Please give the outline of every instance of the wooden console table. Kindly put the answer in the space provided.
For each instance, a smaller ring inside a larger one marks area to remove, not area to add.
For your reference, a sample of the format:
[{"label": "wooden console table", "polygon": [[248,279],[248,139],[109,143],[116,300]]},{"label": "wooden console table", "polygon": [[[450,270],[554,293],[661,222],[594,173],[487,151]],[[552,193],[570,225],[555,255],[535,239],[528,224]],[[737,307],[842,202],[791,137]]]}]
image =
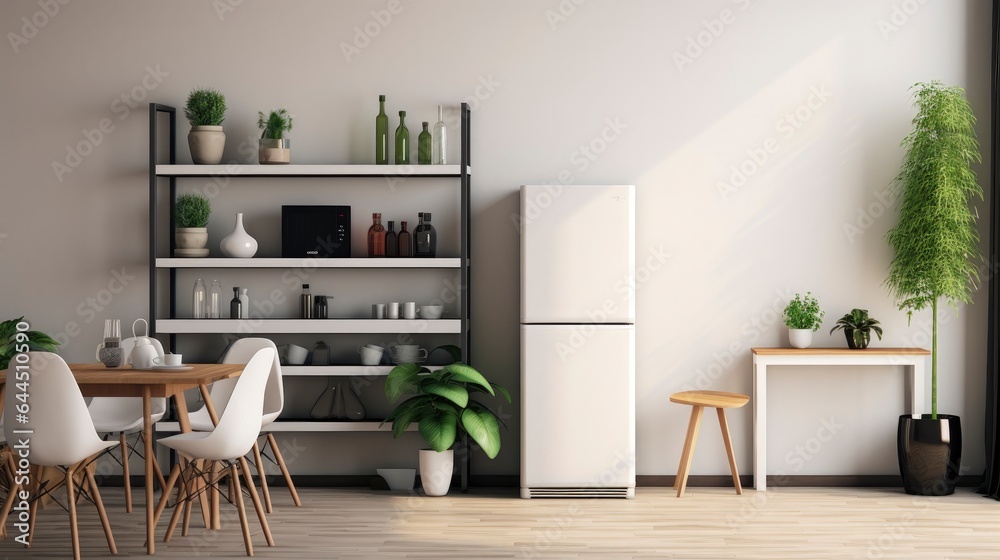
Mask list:
[{"label": "wooden console table", "polygon": [[824,366],[828,365],[845,366],[904,366],[910,377],[909,414],[921,414],[924,407],[924,375],[926,358],[931,355],[929,350],[918,348],[870,348],[862,350],[855,350],[844,348],[752,348],[753,368],[754,460],[753,470],[755,490],[766,491],[766,383],[768,366],[781,365],[804,366]]}]

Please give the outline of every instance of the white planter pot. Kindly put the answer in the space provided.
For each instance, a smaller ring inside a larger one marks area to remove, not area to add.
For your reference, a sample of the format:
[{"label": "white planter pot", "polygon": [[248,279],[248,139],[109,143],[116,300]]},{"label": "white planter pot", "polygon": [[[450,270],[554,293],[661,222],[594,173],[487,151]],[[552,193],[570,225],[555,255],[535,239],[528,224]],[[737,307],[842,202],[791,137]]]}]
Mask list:
[{"label": "white planter pot", "polygon": [[810,346],[813,338],[813,329],[793,329],[789,328],[789,342],[792,347],[797,348],[806,348]]},{"label": "white planter pot", "polygon": [[290,163],[290,139],[262,139],[259,139],[259,164],[286,164]]},{"label": "white planter pot", "polygon": [[177,228],[175,234],[175,239],[176,247],[180,249],[202,249],[206,248],[208,240],[208,235],[207,228]]},{"label": "white planter pot", "polygon": [[224,256],[234,258],[250,258],[254,256],[258,248],[258,244],[256,240],[245,231],[243,223],[243,213],[237,213],[237,221],[233,232],[221,241],[220,248]]},{"label": "white planter pot", "polygon": [[419,450],[419,469],[422,487],[427,496],[443,496],[447,494],[450,488],[454,465],[454,451],[449,449],[443,452],[439,452],[429,449]]},{"label": "white planter pot", "polygon": [[221,163],[225,144],[225,136],[222,126],[194,126],[189,133],[188,138],[189,147],[194,164],[207,164],[212,165]]}]

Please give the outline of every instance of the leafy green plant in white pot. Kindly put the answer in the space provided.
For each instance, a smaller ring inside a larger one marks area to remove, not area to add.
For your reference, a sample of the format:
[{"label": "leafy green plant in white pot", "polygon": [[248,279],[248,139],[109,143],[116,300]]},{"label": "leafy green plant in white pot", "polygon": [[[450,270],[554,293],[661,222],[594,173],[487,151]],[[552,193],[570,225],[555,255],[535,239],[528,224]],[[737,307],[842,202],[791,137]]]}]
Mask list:
[{"label": "leafy green plant in white pot", "polygon": [[811,345],[813,332],[820,328],[825,313],[820,309],[818,301],[809,291],[804,297],[797,293],[794,298],[789,302],[783,312],[783,318],[789,329],[789,344],[795,348],[806,348]]},{"label": "leafy green plant in white pot", "polygon": [[435,348],[429,355],[439,350],[447,352],[454,362],[434,371],[413,363],[397,365],[390,372],[385,382],[385,394],[390,403],[394,403],[406,394],[413,394],[397,406],[387,417],[385,422],[391,422],[394,438],[400,437],[412,422],[419,422],[418,431],[430,448],[419,451],[421,484],[427,496],[444,496],[451,484],[454,461],[453,446],[459,433],[464,432],[492,459],[498,455],[501,446],[500,429],[502,422],[494,411],[470,397],[476,393],[494,396],[499,392],[509,404],[512,400],[506,389],[490,382],[472,366],[461,362],[461,350],[452,344]]},{"label": "leafy green plant in white pot", "polygon": [[180,195],[176,200],[174,206],[175,240],[175,256],[182,257],[208,257],[209,251],[206,246],[208,239],[207,225],[211,210],[210,201],[204,196],[199,194],[191,193]]},{"label": "leafy green plant in white pot", "polygon": [[262,131],[259,148],[259,164],[290,164],[290,139],[285,137],[285,133],[291,131],[293,125],[292,118],[285,108],[273,110],[266,116],[263,112],[259,112],[258,126]]},{"label": "leafy green plant in white pot", "polygon": [[906,493],[921,495],[945,495],[953,493],[959,474],[962,450],[960,417],[938,413],[938,309],[941,299],[957,310],[958,303],[970,303],[973,288],[979,279],[976,263],[981,262],[975,212],[970,206],[972,199],[984,197],[971,165],[982,160],[974,130],[975,118],[962,88],[945,86],[938,81],[913,85],[917,114],[912,121],[913,129],[901,144],[907,149],[901,169],[894,181],[900,200],[899,223],[886,236],[894,254],[885,284],[908,316],[929,307],[932,321],[931,388],[931,414],[900,416],[897,434],[898,459]]},{"label": "leafy green plant in white pot", "polygon": [[225,117],[226,105],[225,97],[217,90],[205,88],[200,88],[192,91],[189,95],[185,109],[185,115],[192,127],[188,137],[189,147],[194,164],[219,164],[222,160],[225,143],[225,135],[222,123]]}]

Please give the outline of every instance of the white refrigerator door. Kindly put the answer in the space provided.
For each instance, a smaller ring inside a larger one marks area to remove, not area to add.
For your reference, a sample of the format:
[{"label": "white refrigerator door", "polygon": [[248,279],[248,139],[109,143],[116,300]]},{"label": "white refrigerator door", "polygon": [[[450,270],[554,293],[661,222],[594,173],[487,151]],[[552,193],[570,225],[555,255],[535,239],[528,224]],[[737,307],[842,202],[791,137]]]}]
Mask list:
[{"label": "white refrigerator door", "polygon": [[521,325],[521,391],[522,407],[521,438],[521,488],[553,487],[570,488],[635,487],[635,470],[634,325]]},{"label": "white refrigerator door", "polygon": [[598,186],[526,185],[521,187],[521,323],[635,323],[634,286],[635,252],[634,231],[635,202],[634,186]]}]

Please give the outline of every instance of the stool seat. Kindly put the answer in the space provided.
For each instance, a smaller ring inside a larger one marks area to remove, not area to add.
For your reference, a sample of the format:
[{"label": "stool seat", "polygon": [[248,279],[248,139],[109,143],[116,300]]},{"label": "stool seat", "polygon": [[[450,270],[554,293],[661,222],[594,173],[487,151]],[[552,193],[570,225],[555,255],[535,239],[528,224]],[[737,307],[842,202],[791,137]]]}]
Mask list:
[{"label": "stool seat", "polygon": [[686,391],[684,392],[675,393],[670,396],[670,402],[681,404],[696,406],[701,406],[717,408],[738,408],[743,406],[749,402],[750,397],[746,395],[735,393],[716,391]]},{"label": "stool seat", "polygon": [[737,393],[714,391],[686,391],[672,394],[669,400],[674,403],[692,406],[691,416],[674,486],[677,490],[677,496],[682,497],[685,491],[702,416],[702,412],[705,407],[711,407],[716,409],[735,487],[737,494],[743,494],[736,462],[724,409],[742,407],[750,401],[749,396]]}]

